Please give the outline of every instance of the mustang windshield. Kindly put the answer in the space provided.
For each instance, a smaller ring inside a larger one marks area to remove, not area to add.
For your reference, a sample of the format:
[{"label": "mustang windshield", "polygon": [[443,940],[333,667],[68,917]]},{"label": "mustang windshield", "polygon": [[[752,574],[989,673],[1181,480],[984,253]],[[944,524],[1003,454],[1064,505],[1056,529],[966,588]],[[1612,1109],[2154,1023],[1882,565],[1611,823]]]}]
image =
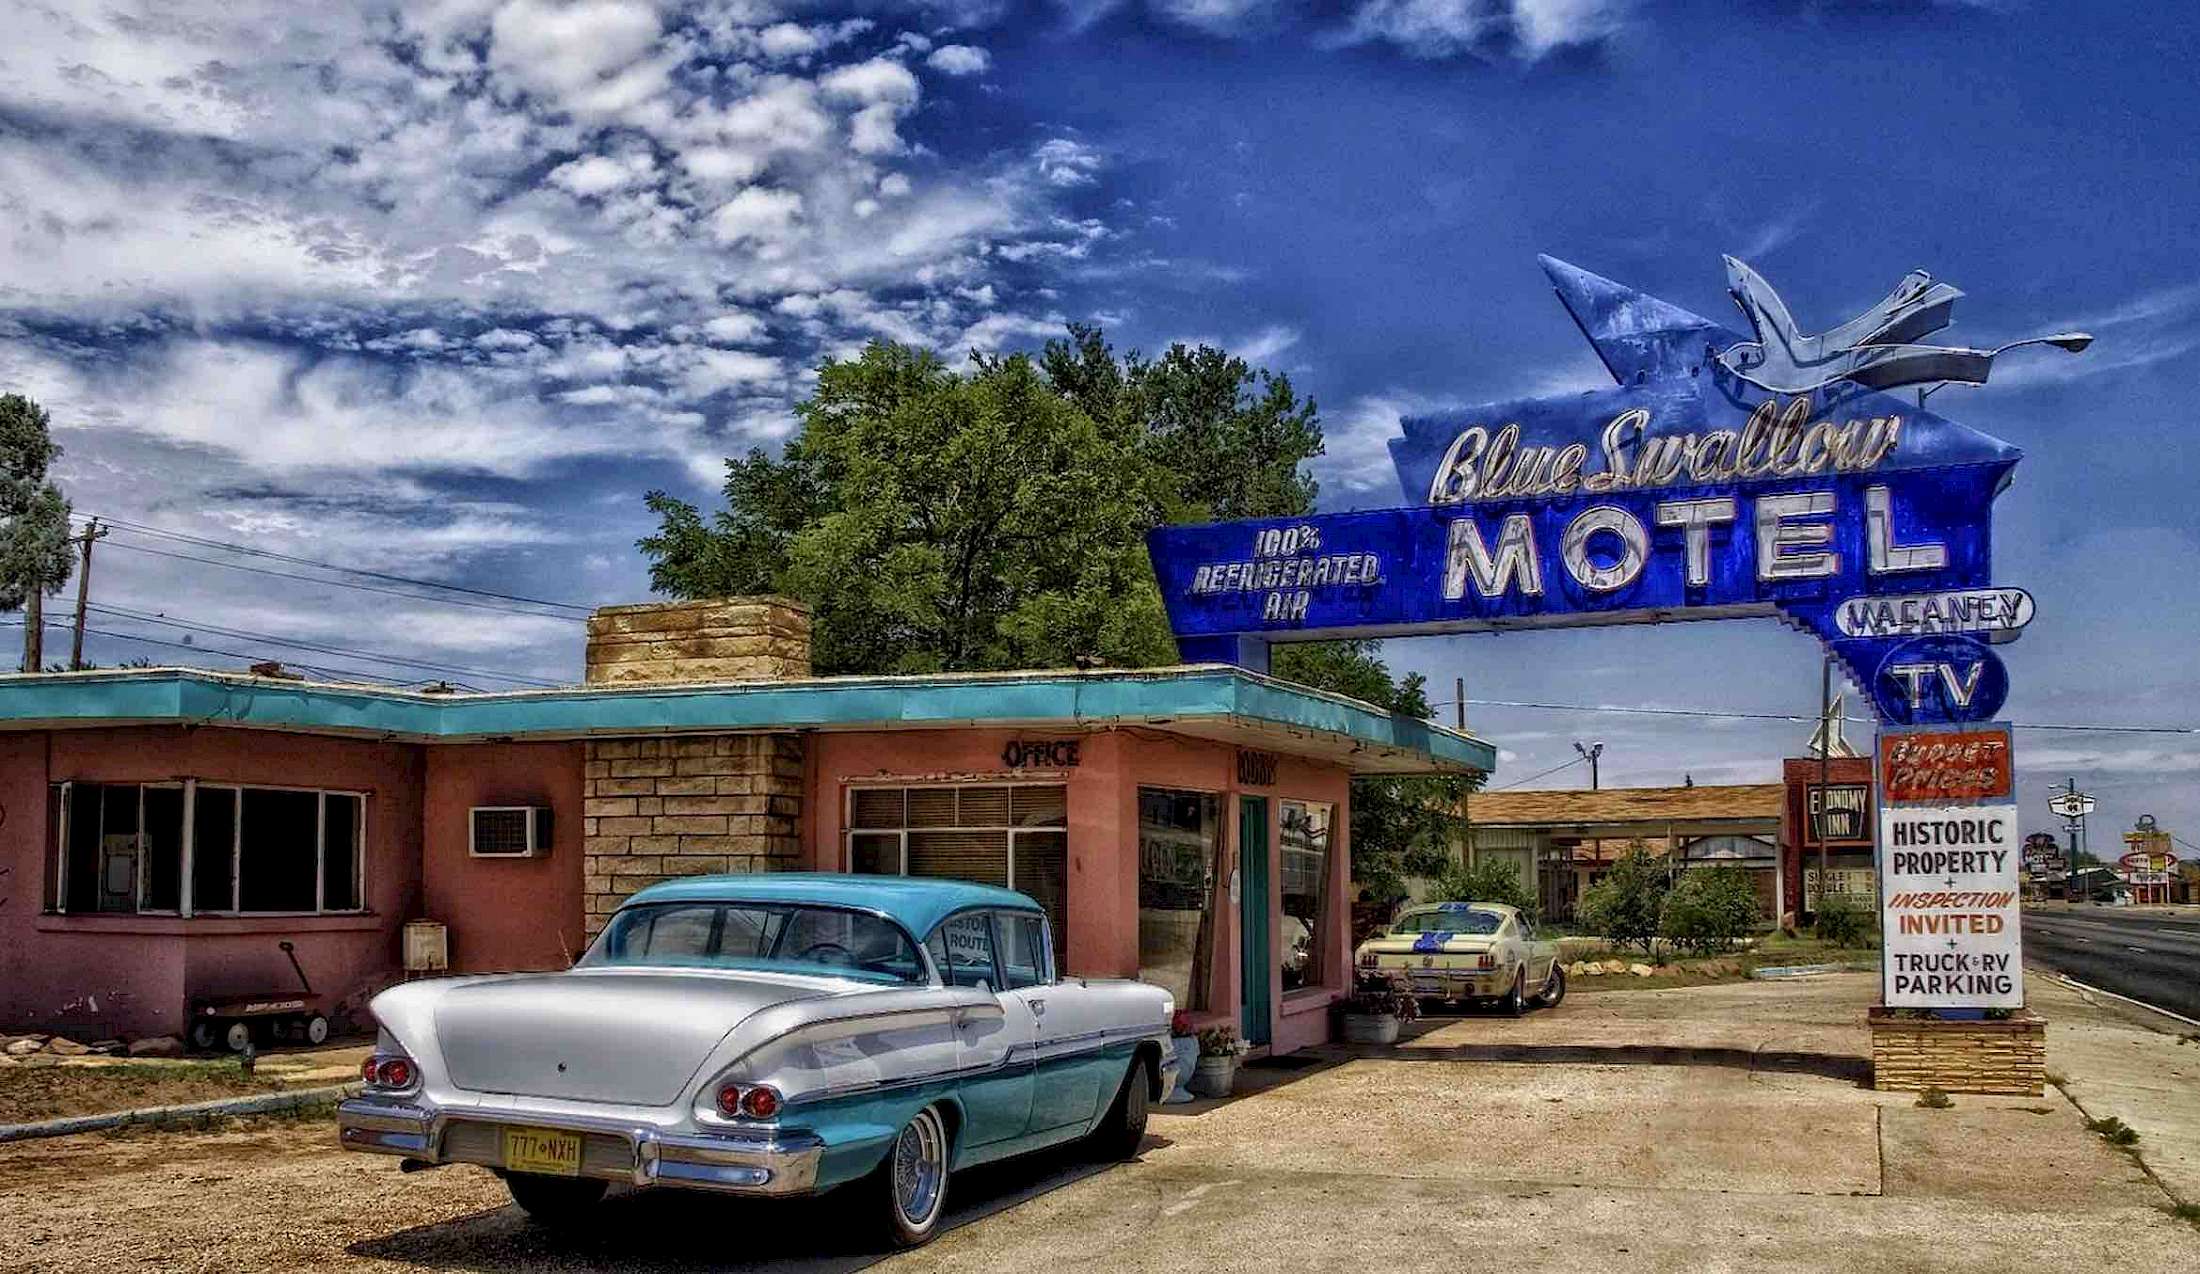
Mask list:
[{"label": "mustang windshield", "polygon": [[1493,936],[1502,925],[1504,917],[1501,913],[1480,908],[1448,907],[1410,913],[1401,917],[1390,930],[1396,934],[1413,934],[1445,932],[1469,936]]},{"label": "mustang windshield", "polygon": [[922,983],[926,976],[916,950],[899,927],[877,916],[822,906],[729,902],[673,902],[627,907],[617,913],[577,967],[689,967],[773,970],[860,978],[893,983]]}]

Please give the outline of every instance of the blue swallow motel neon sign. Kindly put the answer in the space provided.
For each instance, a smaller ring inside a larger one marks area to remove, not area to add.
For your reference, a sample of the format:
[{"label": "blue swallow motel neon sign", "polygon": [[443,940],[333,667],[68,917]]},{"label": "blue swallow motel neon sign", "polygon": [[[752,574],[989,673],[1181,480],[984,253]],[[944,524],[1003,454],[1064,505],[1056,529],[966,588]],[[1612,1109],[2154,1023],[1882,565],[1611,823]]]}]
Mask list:
[{"label": "blue swallow motel neon sign", "polygon": [[[2013,447],[1889,392],[1905,373],[1983,380],[1997,352],[1873,344],[1874,355],[1845,355],[1833,336],[1811,338],[1776,358],[1765,347],[1792,337],[1792,323],[1758,276],[1729,260],[1758,339],[1548,257],[1543,262],[1560,298],[1618,383],[1605,391],[1501,403],[1409,419],[1389,446],[1407,504],[1387,509],[1156,529],[1149,549],[1184,657],[1262,665],[1270,642],[1774,615],[1815,634],[1871,692],[1882,719],[1896,725],[1988,719],[2000,708],[2008,678],[1989,645],[2013,638],[2034,613],[2029,594],[1991,581],[1991,509],[2022,455]],[[1836,330],[1841,341],[1914,339],[1944,323],[1956,291],[1912,277],[1872,314]],[[1781,368],[1780,389],[1758,384],[1767,361]],[[2046,338],[2081,349],[2083,336]]]}]

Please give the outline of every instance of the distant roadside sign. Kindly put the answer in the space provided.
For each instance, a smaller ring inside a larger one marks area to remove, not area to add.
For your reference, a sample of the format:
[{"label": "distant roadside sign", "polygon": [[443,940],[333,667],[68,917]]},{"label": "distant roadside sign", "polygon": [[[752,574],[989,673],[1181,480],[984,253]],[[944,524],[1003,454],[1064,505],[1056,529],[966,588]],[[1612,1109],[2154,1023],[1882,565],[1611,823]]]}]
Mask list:
[{"label": "distant roadside sign", "polygon": [[2095,810],[2097,802],[2089,794],[2065,791],[2051,796],[2048,802],[2051,812],[2062,818],[2079,818],[2088,816]]}]

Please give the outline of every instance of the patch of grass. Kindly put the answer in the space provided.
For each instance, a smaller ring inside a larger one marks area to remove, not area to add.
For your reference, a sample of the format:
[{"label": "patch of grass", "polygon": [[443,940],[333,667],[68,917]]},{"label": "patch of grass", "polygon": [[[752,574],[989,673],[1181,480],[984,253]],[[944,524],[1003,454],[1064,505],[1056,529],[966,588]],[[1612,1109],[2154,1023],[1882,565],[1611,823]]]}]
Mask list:
[{"label": "patch of grass", "polygon": [[1955,1104],[1947,1092],[1936,1087],[1928,1086],[1920,1092],[1915,1103],[1916,1107],[1928,1109],[1949,1109]]},{"label": "patch of grass", "polygon": [[2200,1229],[2200,1204],[2185,1202],[2179,1202],[2173,1204],[2166,1209],[2173,1218],[2186,1222]]},{"label": "patch of grass", "polygon": [[279,1078],[246,1076],[233,1060],[216,1060],[203,1062],[121,1063],[93,1066],[59,1065],[33,1067],[21,1065],[0,1069],[0,1123],[8,1124],[211,1100],[279,1091],[286,1086]]},{"label": "patch of grass", "polygon": [[2139,1139],[2139,1133],[2114,1115],[2103,1118],[2087,1120],[2086,1129],[2099,1135],[2110,1145],[2120,1147],[2132,1147]]},{"label": "patch of grass", "polygon": [[2068,1083],[2067,1075],[2061,1072],[2053,1070],[2047,1070],[2043,1075],[2048,1084],[2057,1088],[2065,1088]]}]

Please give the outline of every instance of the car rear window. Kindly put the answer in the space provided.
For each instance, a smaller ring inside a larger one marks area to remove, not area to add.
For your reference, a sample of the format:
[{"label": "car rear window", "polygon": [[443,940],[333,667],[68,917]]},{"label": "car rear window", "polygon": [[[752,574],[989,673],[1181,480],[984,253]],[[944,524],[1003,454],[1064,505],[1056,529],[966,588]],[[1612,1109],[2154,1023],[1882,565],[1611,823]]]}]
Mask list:
[{"label": "car rear window", "polygon": [[923,983],[924,965],[901,928],[875,915],[829,907],[730,902],[673,902],[626,907],[617,913],[579,963],[581,967],[680,967],[776,969],[898,983]]},{"label": "car rear window", "polygon": [[1393,926],[1392,932],[1402,934],[1447,932],[1471,936],[1493,936],[1503,924],[1503,913],[1480,908],[1442,908],[1403,915]]}]

